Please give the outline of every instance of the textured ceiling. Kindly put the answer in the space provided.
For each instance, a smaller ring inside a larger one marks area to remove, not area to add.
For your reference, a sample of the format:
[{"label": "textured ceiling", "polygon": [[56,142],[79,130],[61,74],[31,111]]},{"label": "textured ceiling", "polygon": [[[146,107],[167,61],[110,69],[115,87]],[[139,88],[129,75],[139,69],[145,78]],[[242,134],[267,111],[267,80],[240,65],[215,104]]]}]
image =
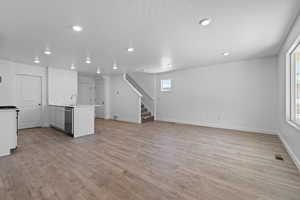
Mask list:
[{"label": "textured ceiling", "polygon": [[[39,56],[41,61],[40,65],[68,69],[73,62],[79,72],[94,73],[99,66],[104,73],[112,73],[112,66],[115,61],[119,67],[118,72],[129,71],[144,71],[155,72],[164,71],[166,65],[172,64],[173,69],[199,66],[252,58],[276,55],[280,46],[299,11],[300,5],[300,0],[253,0],[249,1],[239,0],[90,0],[53,0],[49,1],[39,0],[2,0],[0,8],[0,58],[29,64],[33,64],[34,57]],[[210,26],[204,27],[198,24],[199,20],[208,17],[212,19]],[[73,24],[80,24],[84,30],[79,33],[73,32],[71,28]],[[47,46],[51,49],[53,55],[47,56],[42,52]],[[91,56],[92,63],[86,65],[84,61],[86,56]],[[127,47],[132,47],[136,50],[131,53],[127,52]],[[222,52],[230,52],[230,56],[224,57]]]}]

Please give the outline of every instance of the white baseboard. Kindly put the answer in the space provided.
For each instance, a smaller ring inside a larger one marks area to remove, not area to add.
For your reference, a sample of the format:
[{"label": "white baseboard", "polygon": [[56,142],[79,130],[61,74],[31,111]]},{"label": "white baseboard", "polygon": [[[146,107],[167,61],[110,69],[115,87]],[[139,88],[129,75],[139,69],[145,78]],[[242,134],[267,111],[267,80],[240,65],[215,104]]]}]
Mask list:
[{"label": "white baseboard", "polygon": [[285,148],[290,156],[294,162],[299,171],[300,171],[300,161],[297,157],[296,155],[290,147],[285,139],[279,134],[278,134],[280,139],[282,142]]},{"label": "white baseboard", "polygon": [[2,152],[0,153],[0,157],[2,157],[10,155],[10,151],[5,151],[7,152]]},{"label": "white baseboard", "polygon": [[278,135],[277,131],[275,130],[258,129],[258,128],[247,127],[238,125],[226,124],[210,122],[199,122],[194,121],[194,122],[182,120],[161,118],[156,120],[168,122],[173,122],[177,123],[194,125],[208,127],[224,129],[235,130],[248,132],[261,133],[265,134]]}]

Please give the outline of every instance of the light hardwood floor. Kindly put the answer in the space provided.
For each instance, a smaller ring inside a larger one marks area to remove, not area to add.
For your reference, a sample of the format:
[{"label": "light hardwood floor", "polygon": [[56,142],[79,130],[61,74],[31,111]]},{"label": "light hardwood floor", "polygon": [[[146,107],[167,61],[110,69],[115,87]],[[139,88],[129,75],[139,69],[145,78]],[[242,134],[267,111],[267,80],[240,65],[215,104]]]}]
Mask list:
[{"label": "light hardwood floor", "polygon": [[[173,200],[195,199],[204,200],[300,200],[300,178],[299,173],[289,157],[279,139],[275,136],[185,125],[157,122],[151,122],[139,125],[106,120],[96,120],[97,135],[74,139],[52,129],[44,128],[22,130],[19,136],[19,148],[14,155],[6,157],[0,159],[0,200],[7,200],[98,200],[107,199],[118,200],[164,200],[168,199]],[[273,159],[275,153],[283,154],[284,162]]]}]

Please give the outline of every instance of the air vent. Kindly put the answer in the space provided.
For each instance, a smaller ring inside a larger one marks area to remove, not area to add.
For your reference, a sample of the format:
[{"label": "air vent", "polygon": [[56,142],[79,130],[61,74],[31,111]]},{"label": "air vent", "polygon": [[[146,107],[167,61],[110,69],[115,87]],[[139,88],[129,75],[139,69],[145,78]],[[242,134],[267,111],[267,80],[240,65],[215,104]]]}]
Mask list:
[{"label": "air vent", "polygon": [[275,154],[275,159],[278,160],[284,161],[282,160],[284,160],[282,156],[283,155],[277,154]]}]

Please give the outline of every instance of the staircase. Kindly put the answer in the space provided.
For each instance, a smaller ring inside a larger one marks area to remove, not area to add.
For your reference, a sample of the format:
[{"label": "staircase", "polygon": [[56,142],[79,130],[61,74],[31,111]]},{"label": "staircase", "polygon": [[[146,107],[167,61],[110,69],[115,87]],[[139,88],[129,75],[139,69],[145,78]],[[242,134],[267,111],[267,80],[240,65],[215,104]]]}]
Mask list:
[{"label": "staircase", "polygon": [[141,106],[141,123],[152,121],[154,121],[154,117],[153,113],[155,112],[154,99],[128,74],[126,72],[124,75],[124,80],[138,93],[141,98],[140,104]]},{"label": "staircase", "polygon": [[151,112],[148,111],[148,110],[142,102],[141,107],[141,117],[142,123],[152,121],[154,121],[154,117]]}]

